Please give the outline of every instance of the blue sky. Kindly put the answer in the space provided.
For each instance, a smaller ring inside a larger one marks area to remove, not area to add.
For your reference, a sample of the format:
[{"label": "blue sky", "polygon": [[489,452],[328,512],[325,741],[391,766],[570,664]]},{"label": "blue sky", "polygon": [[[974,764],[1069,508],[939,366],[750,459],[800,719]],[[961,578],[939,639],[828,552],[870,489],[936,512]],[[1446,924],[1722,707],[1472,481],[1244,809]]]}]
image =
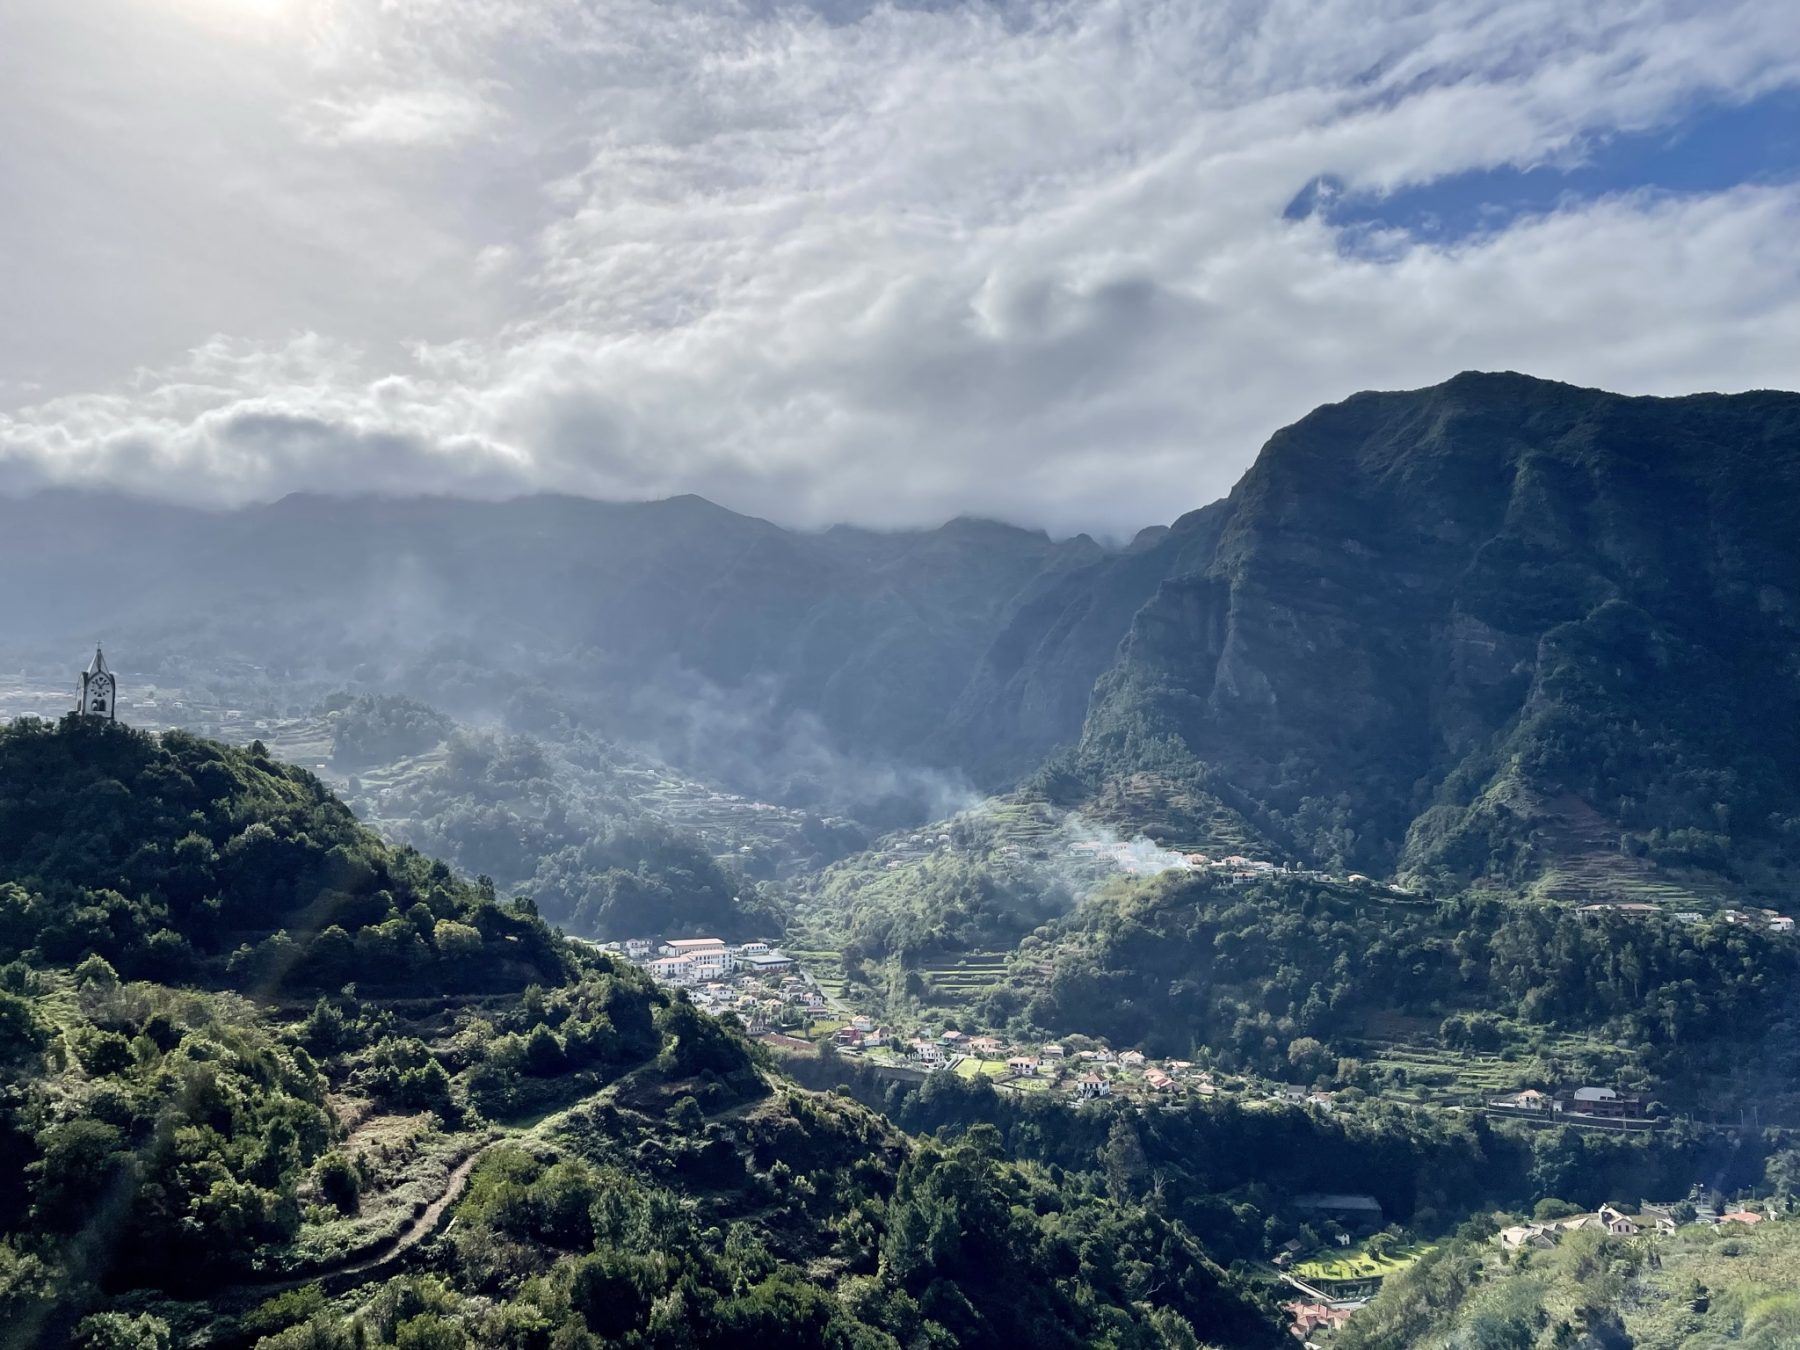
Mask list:
[{"label": "blue sky", "polygon": [[1403,231],[1409,236],[1447,244],[1508,229],[1521,217],[1579,208],[1597,198],[1626,193],[1704,195],[1746,185],[1789,187],[1800,177],[1800,90],[1787,86],[1743,102],[1708,101],[1679,111],[1670,123],[1645,130],[1610,132],[1602,129],[1545,163],[1526,166],[1508,164],[1452,175],[1389,192],[1347,191],[1341,181],[1326,175],[1308,184],[1285,208],[1290,220],[1317,212],[1332,226],[1346,230],[1349,246],[1369,232]]},{"label": "blue sky", "polygon": [[1117,537],[1223,495],[1276,428],[1360,389],[1428,386],[1465,369],[1510,369],[1642,395],[1792,386],[1800,369],[1800,24],[1787,0],[388,0],[5,0],[0,13],[0,492],[76,483],[212,504],[264,500],[295,490],[495,496],[543,489],[633,500],[691,492],[790,524],[920,525],[967,513]]}]

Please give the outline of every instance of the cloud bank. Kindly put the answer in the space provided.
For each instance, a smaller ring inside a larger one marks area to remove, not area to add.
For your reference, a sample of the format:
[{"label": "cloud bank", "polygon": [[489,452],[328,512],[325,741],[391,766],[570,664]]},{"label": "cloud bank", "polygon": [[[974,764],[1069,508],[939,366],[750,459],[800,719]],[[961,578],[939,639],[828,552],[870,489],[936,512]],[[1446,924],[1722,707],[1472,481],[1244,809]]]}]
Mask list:
[{"label": "cloud bank", "polygon": [[[971,512],[1067,531],[1126,532],[1220,496],[1275,427],[1360,388],[1430,384],[1464,368],[1507,368],[1644,394],[1791,385],[1800,343],[1800,183],[1777,174],[1696,193],[1645,182],[1519,211],[1497,202],[1481,229],[1447,237],[1380,223],[1380,200],[1493,169],[1581,165],[1623,134],[1679,132],[1696,108],[1753,103],[1800,84],[1800,27],[1780,0],[1194,3],[1190,0],[879,4],[758,0],[398,0],[377,7],[315,0],[19,0],[0,14],[0,174],[18,190],[0,228],[0,291],[18,307],[0,343],[0,491],[74,482],[222,504],[302,490],[501,494],[545,489],[629,499],[690,491],[786,523],[924,524]],[[1289,206],[1321,182],[1375,204],[1353,225]]]}]

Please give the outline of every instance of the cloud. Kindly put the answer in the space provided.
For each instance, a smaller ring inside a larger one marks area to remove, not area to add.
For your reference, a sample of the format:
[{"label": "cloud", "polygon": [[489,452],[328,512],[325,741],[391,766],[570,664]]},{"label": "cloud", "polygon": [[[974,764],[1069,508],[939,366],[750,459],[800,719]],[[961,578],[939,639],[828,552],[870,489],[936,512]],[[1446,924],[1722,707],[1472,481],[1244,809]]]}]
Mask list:
[{"label": "cloud", "polygon": [[[296,488],[500,494],[544,488],[632,498],[691,491],[790,523],[917,524],[971,511],[1064,530],[1128,531],[1219,496],[1274,427],[1358,388],[1428,384],[1464,368],[1510,368],[1643,393],[1789,384],[1800,327],[1800,190],[1785,180],[1679,196],[1644,185],[1500,218],[1481,236],[1449,240],[1283,213],[1310,182],[1377,196],[1485,169],[1578,163],[1603,141],[1800,82],[1800,35],[1779,3],[1355,3],[813,4],[423,0],[372,8],[287,0],[300,42],[258,54],[257,144],[208,148],[212,177],[264,187],[275,202],[212,263],[205,231],[158,241],[205,285],[275,258],[264,293],[216,330],[206,299],[172,299],[192,355],[138,353],[136,377],[83,384],[24,370],[60,395],[0,412],[0,484],[95,481],[208,502],[263,498]],[[68,305],[97,325],[108,300],[41,242],[52,269]],[[42,47],[56,27],[45,9],[23,35]]]},{"label": "cloud", "polygon": [[462,89],[424,89],[375,90],[359,95],[320,98],[313,108],[311,121],[306,124],[307,135],[327,145],[361,144],[404,147],[460,144],[483,130],[493,114],[484,100]]}]

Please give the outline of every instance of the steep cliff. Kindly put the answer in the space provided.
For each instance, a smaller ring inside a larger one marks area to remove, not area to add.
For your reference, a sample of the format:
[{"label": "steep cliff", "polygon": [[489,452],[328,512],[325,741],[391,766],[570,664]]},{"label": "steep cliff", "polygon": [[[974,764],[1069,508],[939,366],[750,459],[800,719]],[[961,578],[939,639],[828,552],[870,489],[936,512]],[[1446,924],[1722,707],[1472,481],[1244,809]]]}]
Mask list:
[{"label": "steep cliff", "polygon": [[1136,617],[1118,663],[1099,683],[1080,747],[1081,769],[1122,810],[1119,782],[1147,770],[1193,804],[1163,821],[1167,830],[1217,838],[1220,814],[1266,845],[1354,866],[1602,891],[1656,884],[1657,864],[1753,877],[1764,864],[1787,865],[1800,809],[1800,551],[1793,524],[1800,501],[1800,396],[1771,393],[1667,399],[1629,398],[1511,375],[1466,375],[1426,391],[1356,395],[1276,434],[1224,506],[1215,551],[1202,568],[1167,579]]}]

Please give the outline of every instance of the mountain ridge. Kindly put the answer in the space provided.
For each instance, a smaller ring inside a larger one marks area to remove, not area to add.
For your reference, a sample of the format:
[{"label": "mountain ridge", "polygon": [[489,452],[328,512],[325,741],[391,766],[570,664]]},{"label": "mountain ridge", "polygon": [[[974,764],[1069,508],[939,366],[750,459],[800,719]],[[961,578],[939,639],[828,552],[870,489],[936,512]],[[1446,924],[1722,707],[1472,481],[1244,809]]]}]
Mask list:
[{"label": "mountain ridge", "polygon": [[[1791,670],[1800,570],[1785,524],[1800,507],[1800,396],[1781,392],[1628,397],[1507,372],[1467,372],[1422,390],[1357,393],[1274,433],[1228,497],[1143,531],[1121,548],[970,517],[930,530],[791,530],[691,497],[613,504],[551,494],[507,500],[290,497],[273,506],[219,514],[56,495],[0,502],[0,562],[19,583],[0,602],[14,660],[117,633],[153,679],[197,664],[262,669],[275,685],[396,687],[473,716],[537,701],[735,787],[800,805],[843,806],[834,795],[904,770],[930,796],[1012,788],[1065,746],[1097,812],[1176,842],[1253,841],[1270,853],[1376,870],[1554,889],[1558,842],[1580,837],[1576,873],[1600,874],[1591,843],[1616,825],[1620,857],[1752,874],[1792,861],[1769,845],[1800,812],[1800,790],[1777,764],[1800,712]],[[1595,777],[1539,754],[1581,722],[1620,758],[1643,712],[1683,788],[1645,750]],[[1740,729],[1773,725],[1748,773],[1706,741],[1703,704]],[[1650,673],[1632,690],[1599,678],[1608,661]],[[1580,822],[1545,804],[1581,801]]]}]

